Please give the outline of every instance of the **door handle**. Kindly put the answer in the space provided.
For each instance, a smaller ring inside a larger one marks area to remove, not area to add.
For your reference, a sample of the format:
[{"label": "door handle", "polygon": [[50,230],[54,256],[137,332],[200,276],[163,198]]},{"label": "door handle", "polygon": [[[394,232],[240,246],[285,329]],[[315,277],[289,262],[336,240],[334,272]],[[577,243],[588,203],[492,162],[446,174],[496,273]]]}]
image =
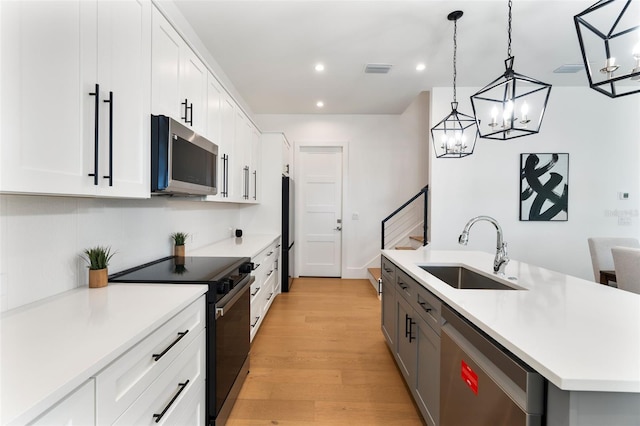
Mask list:
[{"label": "door handle", "polygon": [[342,227],[339,226],[335,228],[335,230],[340,231],[342,230]]}]

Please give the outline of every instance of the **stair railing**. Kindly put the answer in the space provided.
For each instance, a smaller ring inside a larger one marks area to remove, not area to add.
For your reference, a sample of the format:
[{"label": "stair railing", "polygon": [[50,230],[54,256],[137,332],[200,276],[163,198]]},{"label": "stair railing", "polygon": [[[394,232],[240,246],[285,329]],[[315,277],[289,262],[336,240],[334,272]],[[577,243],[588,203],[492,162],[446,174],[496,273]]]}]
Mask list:
[{"label": "stair railing", "polygon": [[[397,238],[406,236],[404,234],[421,225],[423,241],[422,246],[427,245],[428,217],[427,218],[428,208],[428,184],[421,190],[384,219],[381,224],[381,248],[385,249],[387,233],[393,234]],[[416,213],[419,209],[423,210],[417,214]],[[419,216],[417,221],[415,220],[417,215]]]}]

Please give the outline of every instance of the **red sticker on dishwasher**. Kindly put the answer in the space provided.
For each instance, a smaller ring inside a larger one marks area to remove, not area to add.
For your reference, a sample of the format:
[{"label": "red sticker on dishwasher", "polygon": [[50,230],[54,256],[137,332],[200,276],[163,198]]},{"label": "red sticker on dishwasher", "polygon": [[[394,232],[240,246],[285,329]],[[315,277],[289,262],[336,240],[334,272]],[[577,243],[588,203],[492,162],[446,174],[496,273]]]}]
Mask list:
[{"label": "red sticker on dishwasher", "polygon": [[463,359],[461,362],[461,378],[473,392],[477,395],[478,393],[478,376]]}]

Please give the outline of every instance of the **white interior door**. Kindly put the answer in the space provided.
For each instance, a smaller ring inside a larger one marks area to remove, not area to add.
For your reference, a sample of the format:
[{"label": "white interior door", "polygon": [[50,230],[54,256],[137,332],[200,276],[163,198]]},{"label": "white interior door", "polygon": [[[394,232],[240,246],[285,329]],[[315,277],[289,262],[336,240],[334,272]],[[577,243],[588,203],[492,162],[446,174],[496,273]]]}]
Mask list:
[{"label": "white interior door", "polygon": [[298,240],[300,244],[300,271],[298,275],[304,276],[341,277],[342,193],[342,147],[308,146],[301,146],[299,156],[299,181],[297,195],[301,201],[301,236]]}]

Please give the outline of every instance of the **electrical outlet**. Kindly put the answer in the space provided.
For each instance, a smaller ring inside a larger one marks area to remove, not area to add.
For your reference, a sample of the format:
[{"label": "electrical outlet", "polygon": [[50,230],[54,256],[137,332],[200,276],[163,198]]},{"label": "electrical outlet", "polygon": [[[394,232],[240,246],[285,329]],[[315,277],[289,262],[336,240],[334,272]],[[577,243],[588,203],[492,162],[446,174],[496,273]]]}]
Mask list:
[{"label": "electrical outlet", "polygon": [[621,226],[629,226],[632,224],[632,220],[631,217],[627,216],[619,216],[618,219],[618,225]]}]

